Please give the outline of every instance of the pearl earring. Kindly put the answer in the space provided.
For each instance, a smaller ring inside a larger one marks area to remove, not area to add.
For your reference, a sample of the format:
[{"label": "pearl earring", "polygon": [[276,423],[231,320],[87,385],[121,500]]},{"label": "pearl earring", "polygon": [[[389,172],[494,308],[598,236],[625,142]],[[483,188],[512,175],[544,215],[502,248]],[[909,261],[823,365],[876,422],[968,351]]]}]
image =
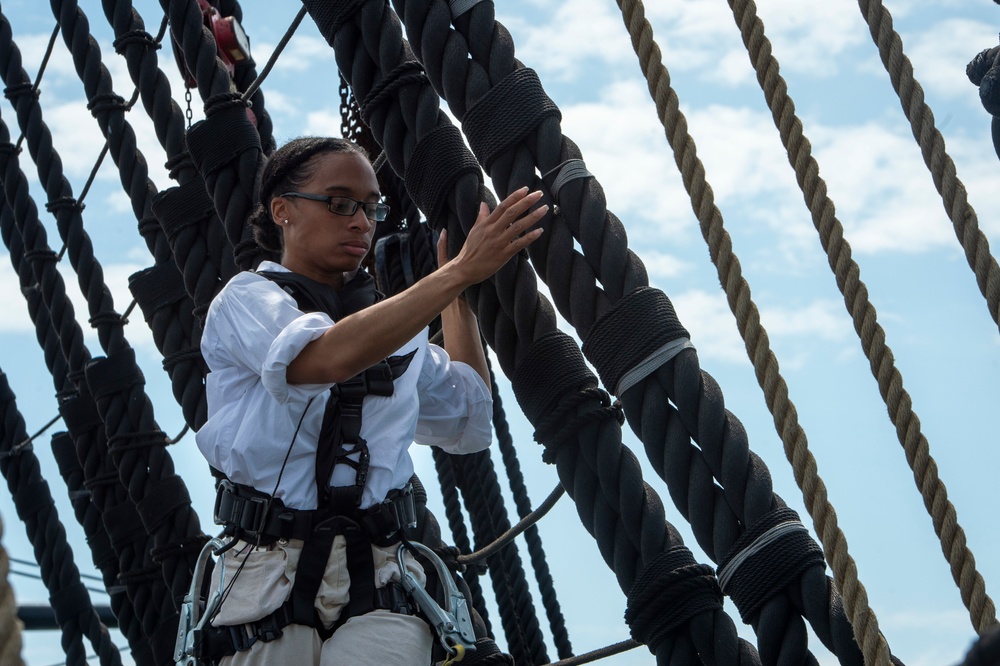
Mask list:
[{"label": "pearl earring", "polygon": [[287,219],[286,218],[283,222],[284,225],[288,225],[289,224],[289,220]]}]

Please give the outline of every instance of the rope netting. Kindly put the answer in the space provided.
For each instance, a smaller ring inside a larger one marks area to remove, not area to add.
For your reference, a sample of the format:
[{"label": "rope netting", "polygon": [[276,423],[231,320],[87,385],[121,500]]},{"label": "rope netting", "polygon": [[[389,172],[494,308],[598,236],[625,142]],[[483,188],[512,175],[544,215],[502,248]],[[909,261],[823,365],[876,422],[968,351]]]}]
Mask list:
[{"label": "rope netting", "polygon": [[[454,252],[475,220],[478,206],[529,185],[553,208],[540,240],[467,295],[502,378],[493,379],[497,455],[449,456],[436,451],[419,474],[439,476],[440,500],[427,496],[428,479],[417,480],[421,539],[463,569],[475,613],[478,649],[466,663],[577,664],[610,657],[644,644],[659,663],[816,664],[826,649],[842,664],[898,664],[882,634],[810,447],[710,185],[641,2],[618,1],[682,180],[820,544],[777,491],[764,458],[750,449],[750,429],[728,408],[719,382],[703,368],[696,331],[630,246],[625,230],[537,71],[522,63],[493,3],[438,0],[305,1],[267,34],[277,43],[262,70],[212,25],[255,25],[235,0],[102,1],[105,25],[72,0],[53,0],[45,41],[27,40],[0,10],[0,67],[8,103],[0,111],[0,229],[54,392],[63,430],[51,437],[58,471],[134,663],[171,664],[180,604],[207,531],[212,491],[189,434],[206,420],[200,317],[227,279],[271,256],[254,243],[246,221],[263,159],[288,135],[276,120],[291,113],[286,91],[264,101],[272,83],[310,59],[326,64],[308,83],[314,113],[302,131],[344,134],[377,155],[379,183],[394,212],[379,234],[373,267],[385,293],[397,293],[435,268],[435,231],[447,228]],[[995,611],[946,491],[829,199],[752,2],[729,3],[858,335],[977,633],[995,626]],[[85,640],[103,664],[122,660],[85,589],[18,407],[4,377],[5,426],[0,464],[41,570],[68,663],[87,663]],[[995,262],[884,8],[862,7],[995,322],[999,294]],[[581,597],[598,606],[587,572],[552,555],[591,548],[563,531],[569,502],[555,503],[565,493],[611,572],[618,620],[603,642],[573,627]],[[122,258],[100,252],[110,239],[93,190],[110,177],[122,185],[116,201],[130,213],[146,245],[127,278],[131,304],[115,303],[107,277]],[[50,124],[46,93],[54,57],[59,86],[73,73],[82,89],[99,149],[83,157]],[[558,477],[535,489],[549,498],[533,507],[524,471],[525,438],[530,432]],[[989,49],[970,65],[969,79],[988,90],[997,64]],[[687,525],[674,526],[657,490],[643,479],[651,472],[659,477]],[[501,396],[512,392],[531,428],[509,422]],[[160,405],[151,372],[163,373],[174,404]],[[70,172],[88,161],[87,176],[75,195]],[[451,534],[444,535],[432,510],[441,505]],[[649,460],[640,462],[627,445],[641,443]],[[559,331],[560,315],[575,335]],[[146,355],[163,365],[150,371]]]}]

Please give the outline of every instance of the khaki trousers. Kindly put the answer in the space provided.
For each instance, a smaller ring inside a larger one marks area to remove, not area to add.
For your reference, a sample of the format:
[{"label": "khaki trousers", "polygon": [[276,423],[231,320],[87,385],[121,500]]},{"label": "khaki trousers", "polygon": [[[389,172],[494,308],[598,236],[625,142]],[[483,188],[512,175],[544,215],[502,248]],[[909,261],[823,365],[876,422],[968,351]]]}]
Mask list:
[{"label": "khaki trousers", "polygon": [[[341,666],[371,664],[379,666],[429,666],[431,659],[432,633],[423,618],[377,610],[364,615],[350,618],[324,643],[313,628],[294,624],[285,627],[281,638],[267,643],[258,641],[249,650],[221,660],[222,666],[290,665],[295,666]],[[211,590],[219,589],[221,574],[223,587],[233,584],[212,624],[216,626],[232,626],[256,621],[276,610],[289,598],[302,548],[302,541],[292,540],[258,548],[240,542],[223,556],[224,567],[215,566]],[[345,538],[337,535],[331,550],[314,606],[324,624],[329,627],[338,620],[349,599],[350,575],[347,567]],[[376,587],[384,587],[390,580],[400,580],[395,547],[386,548],[372,546]],[[421,565],[407,553],[404,557],[406,568],[422,586],[426,579]]]}]

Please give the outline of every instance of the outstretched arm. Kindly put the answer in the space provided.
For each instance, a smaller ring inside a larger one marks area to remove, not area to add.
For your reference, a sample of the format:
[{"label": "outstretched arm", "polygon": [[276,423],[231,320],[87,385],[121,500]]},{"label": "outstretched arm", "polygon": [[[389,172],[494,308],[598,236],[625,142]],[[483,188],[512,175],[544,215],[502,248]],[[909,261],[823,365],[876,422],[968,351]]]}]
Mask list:
[{"label": "outstretched arm", "polygon": [[[464,362],[473,368],[483,379],[488,387],[490,383],[489,370],[482,345],[477,319],[464,297],[460,296],[455,299],[441,312],[444,347],[452,360]],[[449,263],[446,231],[442,231],[438,244],[438,266],[442,267]]]},{"label": "outstretched arm", "polygon": [[482,203],[479,215],[459,254],[453,259],[403,292],[344,318],[303,349],[287,368],[286,378],[289,384],[315,384],[343,382],[386,357],[415,336],[462,293],[468,287],[487,279],[514,255],[539,237],[542,229],[531,229],[549,209],[544,205],[528,212],[541,196],[540,192],[528,193],[526,187],[508,196],[492,213]]}]

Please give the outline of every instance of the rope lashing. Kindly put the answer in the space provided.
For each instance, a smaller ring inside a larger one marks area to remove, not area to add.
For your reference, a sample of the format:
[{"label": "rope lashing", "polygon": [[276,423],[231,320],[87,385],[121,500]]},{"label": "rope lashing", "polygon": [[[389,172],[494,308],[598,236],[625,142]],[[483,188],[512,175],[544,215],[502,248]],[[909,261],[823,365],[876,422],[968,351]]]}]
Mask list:
[{"label": "rope lashing", "polygon": [[[441,124],[419,140],[406,167],[404,178],[407,190],[416,205],[422,210],[429,220],[439,219],[441,213],[455,184],[466,174],[474,173],[482,183],[482,172],[478,162],[464,147],[461,131],[453,125]],[[461,159],[454,159],[458,154]]]},{"label": "rope lashing", "polygon": [[139,271],[129,276],[128,283],[129,289],[143,314],[145,321],[150,322],[158,310],[171,307],[176,303],[186,298],[187,294],[181,275],[175,264],[171,263],[163,263]]},{"label": "rope lashing", "polygon": [[303,6],[297,14],[269,58],[263,69],[260,73],[247,88],[242,95],[242,101],[249,104],[250,97],[254,95],[268,75],[272,69],[278,58],[283,51],[301,23],[307,13],[307,9]]},{"label": "rope lashing", "polygon": [[[182,350],[164,356],[162,363],[163,368],[168,372],[174,367],[182,363],[194,360],[198,360],[202,359],[200,347],[194,347]],[[175,443],[180,437],[167,440],[170,444]]]},{"label": "rope lashing", "polygon": [[144,30],[132,30],[124,33],[112,41],[112,45],[117,54],[124,56],[127,48],[134,44],[140,44],[151,51],[160,49],[160,44],[156,38],[148,32]]},{"label": "rope lashing", "polygon": [[126,111],[130,109],[130,105],[124,98],[117,94],[113,93],[102,93],[93,96],[87,104],[87,108],[96,119],[102,113],[113,111]]},{"label": "rope lashing", "polygon": [[658,644],[672,632],[689,620],[706,611],[721,610],[723,595],[712,567],[697,563],[690,551],[683,547],[675,547],[663,552],[643,569],[629,594],[625,619],[630,627],[632,636],[636,641],[648,645],[655,652]]},{"label": "rope lashing", "polygon": [[[596,368],[603,384],[619,396],[685,349],[692,348],[689,334],[680,322],[670,299],[661,290],[650,287],[642,287],[626,295],[595,322],[583,347],[584,354]],[[643,336],[635,335],[635,331],[643,331]]]},{"label": "rope lashing", "polygon": [[175,242],[179,233],[186,228],[193,225],[201,225],[206,226],[213,221],[215,216],[214,203],[201,180],[192,179],[184,183],[167,189],[154,196],[152,202],[152,210],[171,245]]},{"label": "rope lashing", "polygon": [[[621,426],[624,422],[624,415],[620,403],[612,404],[606,391],[595,387],[581,389],[578,393],[568,395],[559,403],[557,408],[538,423],[534,436],[535,441],[547,445],[542,457],[544,462],[554,465],[559,448],[566,443],[575,440],[583,427],[592,422],[607,419],[614,419]],[[579,406],[596,399],[600,406],[580,414],[574,414]]]},{"label": "rope lashing", "polygon": [[557,204],[559,200],[559,192],[564,185],[572,180],[590,177],[594,175],[587,169],[585,163],[582,159],[574,158],[563,162],[542,175],[542,179],[547,185],[552,198]]},{"label": "rope lashing", "polygon": [[796,512],[787,508],[779,508],[764,516],[743,534],[720,564],[718,571],[719,583],[725,593],[731,597],[745,623],[751,623],[756,613],[767,600],[798,579],[803,571],[812,566],[824,566],[823,553],[800,521]]},{"label": "rope lashing", "polygon": [[130,348],[125,348],[106,357],[93,359],[86,367],[87,384],[94,398],[98,401],[110,395],[145,383],[144,377],[141,370],[135,361],[135,350]]},{"label": "rope lashing", "polygon": [[13,102],[17,98],[25,95],[29,95],[37,99],[39,98],[39,92],[31,82],[24,82],[22,83],[18,83],[4,88],[3,93],[5,98]]},{"label": "rope lashing", "polygon": [[303,2],[320,31],[325,37],[329,45],[333,47],[333,37],[345,23],[355,15],[368,0],[330,0],[322,2]]},{"label": "rope lashing", "polygon": [[206,104],[206,118],[193,126],[186,136],[191,157],[201,174],[207,178],[248,150],[261,151],[260,137],[253,125],[246,116],[245,107],[239,99],[221,95],[217,98],[226,102],[220,107],[213,106],[213,111],[210,115]]},{"label": "rope lashing", "polygon": [[483,0],[450,0],[449,5],[452,18],[454,19],[471,10],[475,6]]},{"label": "rope lashing", "polygon": [[62,418],[60,414],[51,419],[35,433],[13,446],[8,451],[0,451],[0,459],[10,458],[25,452],[33,451],[33,441],[41,435],[53,425]]},{"label": "rope lashing", "polygon": [[[520,364],[511,378],[512,388],[528,420],[533,424],[542,423],[546,417],[557,410],[561,401],[568,395],[575,395],[586,389],[596,388],[596,379],[578,352],[578,348],[574,340],[564,332],[555,330],[540,337],[534,342],[528,356]],[[553,364],[534,362],[546,358],[560,359],[557,373],[544,371]]]},{"label": "rope lashing", "polygon": [[513,71],[492,88],[469,109],[462,121],[462,129],[474,154],[488,172],[495,159],[515,146],[531,135],[540,124],[548,118],[554,116],[561,119],[561,112],[554,102],[547,96],[535,71],[529,67]]},{"label": "rope lashing", "polygon": [[376,84],[372,88],[359,105],[362,118],[366,124],[370,124],[372,113],[379,107],[386,102],[395,98],[399,89],[408,85],[424,83],[428,80],[421,64],[415,60],[406,60],[391,71]]}]

